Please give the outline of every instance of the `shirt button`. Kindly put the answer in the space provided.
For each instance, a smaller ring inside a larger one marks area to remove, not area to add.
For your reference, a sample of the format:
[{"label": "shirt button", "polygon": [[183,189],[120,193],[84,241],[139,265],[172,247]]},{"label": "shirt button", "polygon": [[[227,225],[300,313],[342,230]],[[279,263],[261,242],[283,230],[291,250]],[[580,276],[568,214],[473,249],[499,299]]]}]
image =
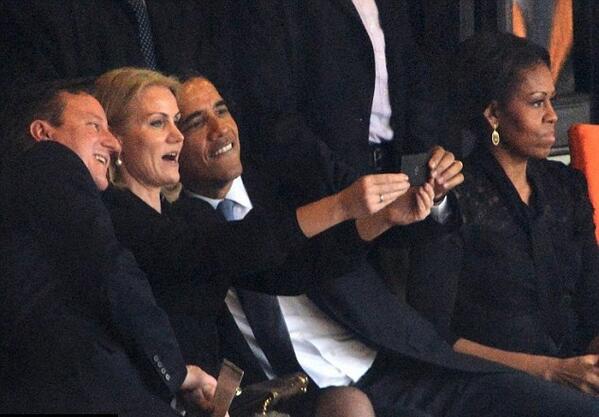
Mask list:
[{"label": "shirt button", "polygon": [[160,368],[164,367],[163,366],[162,362],[158,361],[157,362],[157,366]]},{"label": "shirt button", "polygon": [[154,355],[153,358],[154,361],[157,362],[159,361],[159,357],[158,355]]},{"label": "shirt button", "polygon": [[166,374],[166,369],[165,368],[161,368],[161,372],[163,375]]},{"label": "shirt button", "polygon": [[166,380],[169,381],[170,381],[171,378],[169,374],[166,374],[165,377]]}]

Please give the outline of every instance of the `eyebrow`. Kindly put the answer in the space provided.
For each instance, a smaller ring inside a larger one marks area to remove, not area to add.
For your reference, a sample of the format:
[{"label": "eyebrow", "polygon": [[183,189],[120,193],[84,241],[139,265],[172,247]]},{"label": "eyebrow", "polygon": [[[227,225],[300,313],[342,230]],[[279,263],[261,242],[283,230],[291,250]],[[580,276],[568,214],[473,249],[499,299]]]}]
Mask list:
[{"label": "eyebrow", "polygon": [[222,99],[218,101],[214,104],[215,109],[217,107],[223,106],[227,106],[226,101],[225,103],[224,99]]},{"label": "eyebrow", "polygon": [[183,119],[182,120],[180,119],[179,123],[182,128],[185,128],[186,126],[190,121],[191,120],[203,114],[203,111],[194,111],[196,112],[192,112],[190,115]]}]

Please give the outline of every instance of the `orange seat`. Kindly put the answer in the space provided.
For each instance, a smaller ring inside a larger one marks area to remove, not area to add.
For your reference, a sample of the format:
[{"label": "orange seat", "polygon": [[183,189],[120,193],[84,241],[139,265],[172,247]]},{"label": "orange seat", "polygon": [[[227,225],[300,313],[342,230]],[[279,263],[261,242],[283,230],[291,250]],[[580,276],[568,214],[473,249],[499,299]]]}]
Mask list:
[{"label": "orange seat", "polygon": [[583,124],[573,124],[568,131],[571,157],[571,165],[584,173],[588,183],[589,196],[594,208],[594,221],[596,226],[595,233],[599,244],[599,125]]}]

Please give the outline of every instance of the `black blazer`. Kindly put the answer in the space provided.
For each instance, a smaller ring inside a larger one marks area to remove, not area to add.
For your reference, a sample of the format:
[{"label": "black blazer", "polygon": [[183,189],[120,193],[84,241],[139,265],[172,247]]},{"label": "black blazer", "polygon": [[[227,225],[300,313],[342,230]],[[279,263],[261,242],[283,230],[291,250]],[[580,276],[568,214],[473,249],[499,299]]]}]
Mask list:
[{"label": "black blazer", "polygon": [[[0,42],[4,65],[0,69],[0,79],[9,81],[2,81],[2,90],[17,85],[38,81],[99,75],[108,70],[124,66],[145,66],[139,44],[136,18],[126,0],[8,0],[0,2],[0,24],[4,33]],[[200,71],[217,85],[226,98],[229,75],[230,46],[228,46],[230,25],[213,23],[226,21],[228,2],[219,2],[195,0],[146,0],[156,54],[157,69],[169,73],[195,70]]]},{"label": "black blazer", "polygon": [[[275,173],[306,192],[323,187],[322,178],[333,176],[337,189],[360,174],[370,172],[368,134],[375,79],[374,54],[369,37],[351,0],[307,0],[302,2],[281,0],[252,2],[244,8],[249,23],[245,24],[245,39],[238,40],[237,45],[244,45],[239,55],[244,65],[246,101],[242,107],[252,109],[241,123],[250,139],[245,145],[251,154],[258,154],[268,162]],[[392,124],[396,139],[393,143],[395,156],[427,149],[437,141],[438,128],[435,113],[435,95],[431,90],[427,69],[419,59],[410,31],[405,1],[377,0],[382,27],[385,35],[390,98],[392,109]]]},{"label": "black blazer", "polygon": [[[494,157],[486,151],[476,151],[466,162],[465,181],[456,191],[464,225],[435,253],[429,250],[423,255],[432,270],[452,271],[442,277],[433,272],[419,276],[411,285],[413,302],[441,326],[448,328],[458,336],[503,349],[555,356],[570,356],[583,354],[591,340],[599,334],[599,250],[594,235],[593,210],[589,200],[583,175],[558,162],[529,160],[527,171],[533,190],[529,207],[523,204],[515,189]],[[446,297],[440,299],[432,294],[445,287]],[[446,257],[449,246],[456,256]]]},{"label": "black blazer", "polygon": [[[471,372],[488,372],[503,369],[496,365],[454,352],[450,344],[439,334],[434,326],[421,315],[390,292],[381,275],[368,259],[368,249],[359,240],[348,238],[346,234],[325,234],[320,244],[314,241],[315,249],[308,261],[329,266],[315,270],[317,280],[310,287],[307,294],[331,318],[350,330],[358,339],[375,349],[383,350],[398,358],[415,360],[450,369]],[[227,309],[219,318],[219,325],[223,354],[245,370],[244,384],[266,380],[266,376]],[[435,228],[428,222],[418,227],[392,231],[395,240],[413,240],[415,235],[430,239],[445,235],[443,229]],[[262,194],[269,188],[263,183],[244,175],[244,183],[255,207],[261,202],[253,193]],[[334,263],[335,258],[344,259],[338,256],[329,256],[336,251],[346,251],[345,263]],[[327,240],[336,235],[336,240]]]},{"label": "black blazer", "polygon": [[[173,207],[164,202],[161,215],[128,191],[111,188],[104,193],[104,200],[110,211],[117,236],[124,245],[132,250],[141,267],[147,274],[158,303],[167,311],[176,333],[184,356],[188,362],[197,364],[216,376],[222,358],[218,341],[216,319],[224,307],[224,298],[229,286],[235,286],[273,294],[294,295],[306,292],[317,269],[329,268],[329,264],[309,262],[314,253],[304,254],[303,245],[307,240],[299,228],[294,211],[280,203],[275,216],[268,217],[261,214],[262,210],[257,207],[242,221],[228,222],[207,203],[183,194]],[[342,226],[349,230],[348,235],[357,240],[357,233],[348,226]],[[336,267],[352,264],[341,259]],[[297,255],[287,255],[297,249]]]},{"label": "black blazer", "polygon": [[27,168],[3,175],[2,228],[0,254],[2,265],[0,288],[1,406],[2,411],[39,412],[114,412],[141,408],[141,413],[168,413],[168,401],[158,406],[156,394],[168,399],[177,392],[186,374],[185,365],[166,315],[156,304],[148,283],[131,254],[116,241],[109,215],[101,201],[99,192],[87,169],[79,157],[63,145],[49,141],[36,144],[18,160],[16,166]]}]

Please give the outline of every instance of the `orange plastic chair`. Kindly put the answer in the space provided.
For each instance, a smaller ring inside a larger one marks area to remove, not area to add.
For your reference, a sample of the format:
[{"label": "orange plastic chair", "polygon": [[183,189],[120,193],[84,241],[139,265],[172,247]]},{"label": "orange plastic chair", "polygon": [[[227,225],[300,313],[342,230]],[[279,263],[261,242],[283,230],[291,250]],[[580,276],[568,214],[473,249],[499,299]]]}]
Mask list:
[{"label": "orange plastic chair", "polygon": [[594,208],[594,217],[596,237],[599,244],[599,125],[583,124],[573,124],[568,131],[571,160],[571,165],[584,173],[588,183],[589,196]]}]

